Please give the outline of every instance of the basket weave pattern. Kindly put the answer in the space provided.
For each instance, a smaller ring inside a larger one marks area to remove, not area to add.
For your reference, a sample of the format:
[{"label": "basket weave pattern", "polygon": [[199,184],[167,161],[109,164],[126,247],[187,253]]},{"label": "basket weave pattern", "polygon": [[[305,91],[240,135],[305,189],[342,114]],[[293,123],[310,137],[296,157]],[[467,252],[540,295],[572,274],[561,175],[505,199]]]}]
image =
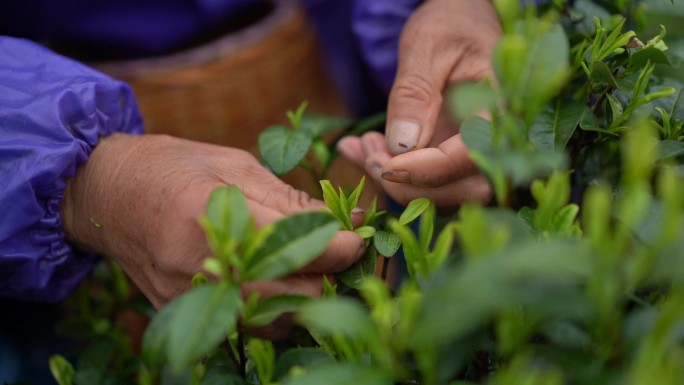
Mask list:
[{"label": "basket weave pattern", "polygon": [[146,133],[162,133],[195,140],[242,148],[255,153],[259,133],[269,125],[286,122],[285,111],[295,109],[304,99],[309,101],[308,112],[344,116],[347,112],[339,96],[332,86],[322,61],[316,41],[303,12],[294,1],[280,1],[268,16],[256,24],[200,47],[169,56],[120,62],[93,64],[101,70],[129,83],[133,88],[145,121]]}]

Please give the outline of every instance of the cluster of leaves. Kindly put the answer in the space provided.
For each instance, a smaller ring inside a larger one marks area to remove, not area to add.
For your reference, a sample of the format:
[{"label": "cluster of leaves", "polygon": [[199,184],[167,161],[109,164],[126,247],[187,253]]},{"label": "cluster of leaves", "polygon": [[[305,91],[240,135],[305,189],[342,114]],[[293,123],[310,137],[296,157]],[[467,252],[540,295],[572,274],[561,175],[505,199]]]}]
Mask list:
[{"label": "cluster of leaves", "polygon": [[317,181],[325,178],[329,169],[338,156],[334,144],[344,135],[360,135],[381,125],[385,120],[385,113],[380,113],[359,121],[331,117],[320,115],[304,115],[308,104],[304,102],[294,111],[288,111],[287,116],[291,127],[277,125],[266,128],[259,136],[259,150],[264,165],[275,174],[281,176],[286,174],[298,166],[303,168],[311,173],[313,179]]},{"label": "cluster of leaves", "polygon": [[[668,55],[664,28],[647,39],[630,30],[643,19],[643,6],[635,1],[555,1],[540,8],[521,8],[519,0],[495,0],[505,33],[492,58],[498,83],[466,84],[451,92],[454,114],[464,119],[461,132],[472,157],[494,187],[496,202],[488,207],[470,203],[461,207],[455,217],[438,222],[433,203],[423,198],[410,203],[401,215],[379,212],[375,201],[360,221],[354,213],[364,182],[348,193],[322,180],[322,194],[330,212],[299,213],[259,230],[254,226],[241,193],[235,187],[215,190],[202,222],[214,254],[204,265],[212,280],[196,276],[196,288],[170,303],[156,316],[145,334],[139,382],[146,384],[350,384],[607,384],[680,383],[684,373],[684,206],[681,83],[664,75],[673,58]],[[327,283],[323,298],[315,300],[293,296],[241,298],[239,288],[246,282],[281,277],[297,270],[317,255],[338,229],[355,231],[366,240],[366,256],[338,279],[338,288]],[[318,135],[306,132],[302,108],[290,115],[293,129],[275,128],[268,132],[261,152],[273,171],[284,172],[302,162]],[[252,335],[253,328],[267,325],[284,313],[293,313],[299,328],[287,341],[275,344]],[[398,282],[385,283],[385,268],[376,274],[377,258],[385,264],[399,250],[406,263],[406,277]],[[491,115],[490,121],[470,116],[484,109]],[[297,156],[289,156],[291,143],[299,143]]]},{"label": "cluster of leaves", "polygon": [[134,341],[134,336],[138,330],[132,330],[137,325],[140,332],[151,315],[149,302],[132,287],[130,281],[118,265],[110,261],[102,261],[95,269],[92,275],[68,300],[65,307],[65,316],[58,326],[58,332],[64,337],[74,342],[78,354],[75,367],[63,355],[55,355],[51,357],[49,364],[52,373],[61,385],[82,384],[127,385],[137,375],[141,364]]}]

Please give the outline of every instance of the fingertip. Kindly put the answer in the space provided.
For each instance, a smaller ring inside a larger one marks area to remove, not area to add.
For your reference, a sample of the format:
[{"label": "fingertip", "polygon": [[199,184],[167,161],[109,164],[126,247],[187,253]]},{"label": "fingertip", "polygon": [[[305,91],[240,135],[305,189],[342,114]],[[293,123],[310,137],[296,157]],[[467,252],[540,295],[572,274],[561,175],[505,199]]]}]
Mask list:
[{"label": "fingertip", "polygon": [[385,143],[385,139],[384,135],[378,132],[368,132],[361,137],[361,143],[366,156],[367,157],[377,152],[387,152],[387,148]]},{"label": "fingertip", "polygon": [[300,270],[303,273],[317,273],[321,274],[336,273],[346,270],[363,255],[365,248],[363,240],[359,235],[352,231],[341,230],[337,232],[324,251],[319,257]]},{"label": "fingertip", "polygon": [[336,148],[339,153],[347,159],[358,166],[362,167],[365,156],[364,150],[360,138],[351,136],[348,136],[343,138],[337,143]]},{"label": "fingertip", "polygon": [[351,217],[352,223],[355,227],[360,226],[363,222],[365,215],[365,210],[361,208],[357,207],[351,211]]},{"label": "fingertip", "polygon": [[393,158],[388,153],[382,152],[377,152],[367,157],[365,165],[365,169],[368,175],[375,179],[378,182],[382,180],[382,174],[384,170],[384,166]]}]

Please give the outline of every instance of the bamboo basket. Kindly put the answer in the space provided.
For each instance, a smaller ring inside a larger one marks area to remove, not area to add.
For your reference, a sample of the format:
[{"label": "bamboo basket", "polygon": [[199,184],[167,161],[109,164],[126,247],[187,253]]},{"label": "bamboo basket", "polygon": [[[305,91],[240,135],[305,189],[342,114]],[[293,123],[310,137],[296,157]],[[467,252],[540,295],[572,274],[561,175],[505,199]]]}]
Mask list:
[{"label": "bamboo basket", "polygon": [[[255,23],[200,46],[167,56],[131,60],[88,64],[103,72],[127,82],[132,86],[144,118],[147,133],[162,133],[188,139],[241,148],[258,155],[258,134],[270,125],[287,123],[286,111],[295,109],[304,99],[310,104],[306,112],[343,117],[350,115],[325,68],[319,47],[301,5],[296,1],[271,1],[271,11]],[[358,183],[362,173],[345,160],[339,159],[330,171],[330,178],[338,184],[349,185]],[[285,181],[314,195],[319,195],[317,183],[313,183],[309,175],[301,171],[295,171],[284,177]]]},{"label": "bamboo basket", "polygon": [[99,70],[129,83],[133,89],[145,120],[146,133],[161,133],[255,151],[259,133],[269,125],[286,122],[285,111],[295,109],[304,99],[309,102],[309,112],[345,116],[347,111],[333,87],[324,67],[315,37],[308,24],[304,13],[296,1],[273,1],[271,12],[255,23],[204,45],[167,56],[124,61],[91,64]]}]

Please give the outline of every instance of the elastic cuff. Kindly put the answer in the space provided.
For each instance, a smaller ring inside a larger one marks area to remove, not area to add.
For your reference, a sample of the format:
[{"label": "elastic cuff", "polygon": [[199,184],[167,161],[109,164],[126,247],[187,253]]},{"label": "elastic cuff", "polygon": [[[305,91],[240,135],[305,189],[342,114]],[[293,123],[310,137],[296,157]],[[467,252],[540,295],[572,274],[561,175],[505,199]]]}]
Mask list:
[{"label": "elastic cuff", "polygon": [[67,242],[63,228],[60,208],[67,180],[75,176],[77,168],[84,163],[101,138],[116,132],[140,134],[143,130],[142,119],[132,92],[127,85],[27,40],[0,37],[0,169],[0,180],[8,182],[0,188],[0,211],[3,217],[0,223],[0,295],[29,300],[60,301],[88,274],[96,260],[94,255],[75,251]]}]

